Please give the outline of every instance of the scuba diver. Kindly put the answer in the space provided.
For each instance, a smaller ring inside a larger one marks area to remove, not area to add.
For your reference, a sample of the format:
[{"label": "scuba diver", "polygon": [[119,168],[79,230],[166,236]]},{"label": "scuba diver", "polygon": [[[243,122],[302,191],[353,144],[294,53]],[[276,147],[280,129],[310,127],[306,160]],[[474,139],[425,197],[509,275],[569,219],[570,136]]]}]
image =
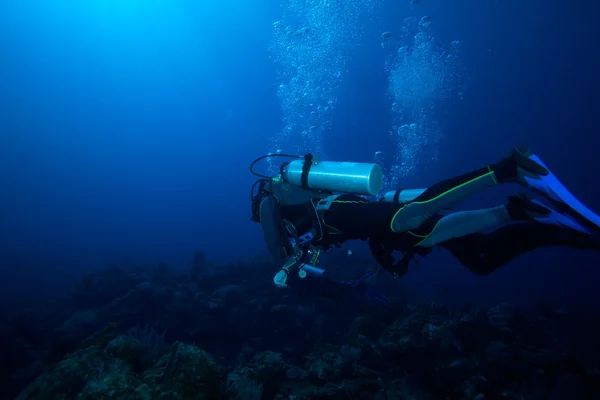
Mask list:
[{"label": "scuba diver", "polygon": [[[283,154],[270,154],[260,157],[251,164],[250,171],[259,178],[251,188],[252,220],[261,224],[265,241],[271,255],[288,259],[273,279],[276,286],[283,287],[312,279],[320,286],[331,287],[334,293],[343,293],[342,288],[358,288],[371,299],[380,303],[388,301],[385,296],[366,285],[367,275],[357,280],[335,283],[327,278],[327,271],[316,266],[320,253],[349,240],[366,240],[374,257],[383,268],[398,277],[407,273],[410,262],[431,253],[435,246],[445,248],[470,270],[478,275],[487,275],[520,255],[538,248],[563,245],[575,248],[600,250],[600,218],[575,198],[538,157],[525,148],[516,148],[498,162],[453,178],[441,181],[426,189],[400,189],[379,195],[383,180],[382,168],[379,164],[320,161],[309,153],[303,157]],[[452,208],[462,200],[487,188],[506,183],[515,183],[542,195],[553,207],[548,206],[523,194],[510,196],[505,204],[486,209],[453,212]],[[260,160],[276,156],[296,159],[280,165],[279,176],[271,177],[256,173],[253,168]],[[392,254],[397,251],[405,254],[399,261]],[[369,200],[365,196],[380,196],[377,201]]]}]

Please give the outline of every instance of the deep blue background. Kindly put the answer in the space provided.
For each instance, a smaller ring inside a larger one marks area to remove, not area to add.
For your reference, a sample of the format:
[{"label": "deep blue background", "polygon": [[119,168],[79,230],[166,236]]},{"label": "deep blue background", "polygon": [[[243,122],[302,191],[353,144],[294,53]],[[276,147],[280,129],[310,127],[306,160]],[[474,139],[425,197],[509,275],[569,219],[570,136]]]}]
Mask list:
[{"label": "deep blue background", "polygon": [[[6,296],[33,291],[39,293],[57,288],[81,271],[123,260],[133,263],[166,261],[176,267],[186,268],[194,251],[200,249],[217,262],[233,261],[265,251],[259,227],[249,221],[249,187],[254,180],[247,170],[250,161],[268,151],[268,139],[283,127],[276,92],[276,67],[269,52],[274,21],[280,18],[283,8],[278,2],[241,0],[219,1],[59,1],[7,0],[0,3],[0,290]],[[439,108],[438,120],[444,129],[440,160],[405,185],[420,187],[498,159],[516,144],[531,145],[583,202],[600,211],[600,195],[594,186],[599,180],[597,127],[600,121],[600,36],[596,29],[599,7],[594,3],[528,1],[424,0],[412,8],[407,1],[387,1],[365,20],[362,41],[347,49],[350,60],[331,129],[324,138],[328,155],[333,159],[371,161],[373,152],[390,145],[388,134],[392,119],[385,60],[388,53],[380,48],[380,32],[396,28],[406,16],[431,15],[437,43],[464,42],[461,61],[471,81],[462,101],[451,101]],[[554,298],[571,303],[600,303],[597,254],[555,249],[527,255],[487,279],[472,276],[446,254],[435,254],[419,265],[399,286],[430,299],[527,302],[539,298]],[[492,191],[468,203],[480,207],[499,202],[511,188]]]}]

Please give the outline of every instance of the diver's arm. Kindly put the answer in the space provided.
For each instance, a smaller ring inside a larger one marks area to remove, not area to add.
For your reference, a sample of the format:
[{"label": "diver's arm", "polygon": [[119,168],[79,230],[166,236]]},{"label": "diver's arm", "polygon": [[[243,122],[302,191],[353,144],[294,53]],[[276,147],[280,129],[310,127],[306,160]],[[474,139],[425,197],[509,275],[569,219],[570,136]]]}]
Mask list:
[{"label": "diver's arm", "polygon": [[289,277],[295,275],[301,279],[308,277],[322,278],[326,271],[323,269],[316,267],[321,251],[321,249],[313,245],[301,246],[294,242],[293,245],[294,250],[293,255],[289,258],[287,260],[280,271],[276,274],[273,280],[276,286],[281,287],[287,287],[287,282]]},{"label": "diver's arm", "polygon": [[286,282],[290,274],[296,273],[303,277],[312,271],[311,266],[314,268],[318,261],[321,250],[313,245],[299,245],[295,240],[291,240],[292,254],[287,260],[280,271],[275,276],[273,280],[276,286],[281,287],[285,287],[287,286]]},{"label": "diver's arm", "polygon": [[281,287],[290,287],[296,292],[306,295],[312,294],[335,299],[341,298],[343,294],[348,291],[348,286],[342,284],[334,281],[326,277],[326,271],[310,264],[312,260],[311,253],[316,250],[309,248],[307,249],[302,249],[302,255],[293,256],[289,258],[273,279],[276,286]]},{"label": "diver's arm", "polygon": [[282,267],[280,271],[276,274],[273,280],[276,286],[281,287],[286,287],[288,278],[290,274],[300,269],[300,267],[303,263],[302,261],[302,257],[290,256]]}]

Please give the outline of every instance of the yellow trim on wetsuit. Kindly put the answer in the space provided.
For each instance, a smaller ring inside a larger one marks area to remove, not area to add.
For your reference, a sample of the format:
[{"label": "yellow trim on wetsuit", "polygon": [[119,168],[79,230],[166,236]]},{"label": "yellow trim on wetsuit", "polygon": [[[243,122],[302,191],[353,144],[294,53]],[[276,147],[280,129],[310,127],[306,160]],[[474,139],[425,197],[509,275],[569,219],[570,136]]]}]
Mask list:
[{"label": "yellow trim on wetsuit", "polygon": [[344,232],[333,226],[328,224],[323,221],[323,223],[325,226],[330,228],[336,230],[336,232],[331,232],[328,234],[344,234]]},{"label": "yellow trim on wetsuit", "polygon": [[423,236],[419,235],[415,235],[413,234],[415,236],[424,238],[419,242],[417,243],[412,247],[414,247],[418,246],[430,237],[435,231],[441,221],[441,218],[440,221],[437,222],[432,229],[427,235]]},{"label": "yellow trim on wetsuit", "polygon": [[317,254],[313,262],[312,261],[312,265],[316,265],[319,261],[320,256],[321,252],[321,250],[319,249],[317,249]]},{"label": "yellow trim on wetsuit", "polygon": [[479,180],[485,178],[489,177],[490,175],[496,184],[498,183],[497,179],[494,174],[489,165],[488,166],[489,172],[463,183],[448,190],[440,194],[433,198],[427,200],[421,201],[413,201],[401,207],[394,215],[390,221],[390,227],[391,231],[397,233],[402,233],[393,229],[393,222],[397,215],[406,207],[415,204],[425,204],[436,200],[466,185],[470,184]]},{"label": "yellow trim on wetsuit", "polygon": [[433,231],[437,225],[437,222],[436,224],[432,230],[431,232],[426,235],[419,235],[410,231],[405,232],[408,233],[416,237],[421,238],[425,238],[422,240],[425,240]]},{"label": "yellow trim on wetsuit", "polygon": [[[356,203],[365,204],[370,202],[366,200],[333,200],[332,203],[352,204]],[[336,231],[337,232],[329,232],[330,235],[339,234],[343,236],[344,232],[337,228],[333,226],[328,224],[323,220],[322,222],[324,226],[328,227]]]},{"label": "yellow trim on wetsuit", "polygon": [[361,204],[365,203],[369,203],[368,201],[364,200],[365,201],[350,200],[346,201],[340,200],[333,200],[332,204],[333,203],[361,203]]},{"label": "yellow trim on wetsuit", "polygon": [[487,166],[489,173],[487,174],[492,173],[492,177],[495,183],[495,184],[499,184],[499,183],[495,175],[493,170],[492,169],[491,165],[489,165]]}]

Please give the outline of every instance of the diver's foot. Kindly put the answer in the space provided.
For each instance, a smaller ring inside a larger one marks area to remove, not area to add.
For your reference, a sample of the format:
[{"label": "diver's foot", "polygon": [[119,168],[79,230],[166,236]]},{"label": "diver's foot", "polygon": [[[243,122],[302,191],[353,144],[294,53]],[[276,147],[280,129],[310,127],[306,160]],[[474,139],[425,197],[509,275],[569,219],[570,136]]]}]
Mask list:
[{"label": "diver's foot", "polygon": [[509,201],[505,206],[510,216],[511,221],[529,221],[547,217],[552,214],[552,210],[538,203],[534,202],[525,194],[522,193],[514,196],[509,196]]},{"label": "diver's foot", "polygon": [[550,173],[546,168],[529,157],[533,154],[526,148],[524,147],[518,147],[512,149],[510,154],[492,167],[495,176],[499,183],[506,183],[511,182],[520,183],[525,186],[528,186],[528,181],[524,178],[536,179],[540,180],[542,176],[546,176]]}]

